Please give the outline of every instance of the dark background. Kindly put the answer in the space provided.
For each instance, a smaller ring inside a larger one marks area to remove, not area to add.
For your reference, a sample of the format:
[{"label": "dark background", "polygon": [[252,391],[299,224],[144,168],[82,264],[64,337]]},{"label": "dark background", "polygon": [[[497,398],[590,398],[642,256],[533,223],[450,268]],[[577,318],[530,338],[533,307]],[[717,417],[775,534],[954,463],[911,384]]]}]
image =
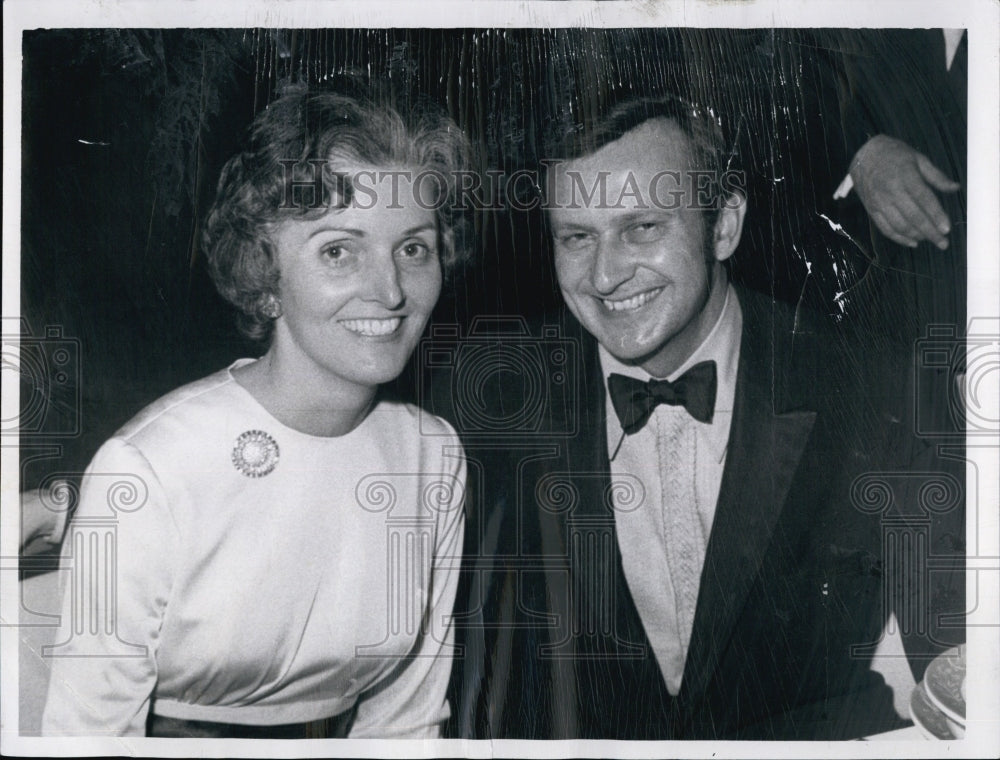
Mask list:
[{"label": "dark background", "polygon": [[[802,30],[113,30],[36,30],[23,35],[22,309],[36,343],[39,371],[22,373],[22,488],[31,488],[54,472],[80,472],[100,444],[143,406],[169,390],[259,351],[238,336],[232,311],[213,290],[199,246],[201,219],[210,204],[221,165],[236,150],[246,125],[286,82],[317,83],[343,73],[362,73],[404,96],[428,95],[445,106],[478,146],[485,166],[507,170],[536,167],[542,131],[571,122],[575,114],[635,94],[676,93],[717,110],[733,146],[734,165],[746,170],[750,212],[731,274],[750,287],[817,309],[838,323],[864,324],[869,317],[856,294],[876,283],[865,242],[869,230],[856,204],[831,201],[849,161],[839,123],[845,75],[835,34]],[[559,305],[542,215],[508,210],[478,215],[473,235],[474,260],[442,298],[434,319],[466,326],[475,315],[518,314],[543,322]],[[416,368],[399,381],[397,391],[412,397]],[[66,343],[72,359],[58,372],[52,357]],[[854,242],[835,232],[822,213],[854,231]]]}]

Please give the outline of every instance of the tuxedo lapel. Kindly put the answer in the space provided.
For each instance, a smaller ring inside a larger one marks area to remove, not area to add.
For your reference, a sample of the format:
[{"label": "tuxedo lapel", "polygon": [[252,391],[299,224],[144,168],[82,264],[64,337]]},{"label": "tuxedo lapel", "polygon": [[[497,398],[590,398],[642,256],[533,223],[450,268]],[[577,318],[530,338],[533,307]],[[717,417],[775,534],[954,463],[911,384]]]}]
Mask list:
[{"label": "tuxedo lapel", "polygon": [[785,347],[774,343],[782,331],[773,328],[773,309],[758,303],[760,313],[754,313],[754,300],[743,297],[744,325],[732,424],[718,503],[706,553],[690,647],[679,699],[689,705],[696,702],[707,686],[734,631],[734,627],[769,546],[776,521],[785,504],[786,496],[815,421],[815,411],[775,412],[775,388],[780,385],[775,364]]},{"label": "tuxedo lapel", "polygon": [[[567,440],[567,462],[575,471],[599,476],[605,481],[597,487],[604,489],[610,478],[610,469],[607,452],[606,435],[606,391],[596,343],[571,316],[567,314],[568,325],[564,330],[581,349],[577,412],[575,420],[576,435]],[[599,498],[598,503],[580,504],[587,513],[593,515],[603,514],[605,510],[603,500]]]}]

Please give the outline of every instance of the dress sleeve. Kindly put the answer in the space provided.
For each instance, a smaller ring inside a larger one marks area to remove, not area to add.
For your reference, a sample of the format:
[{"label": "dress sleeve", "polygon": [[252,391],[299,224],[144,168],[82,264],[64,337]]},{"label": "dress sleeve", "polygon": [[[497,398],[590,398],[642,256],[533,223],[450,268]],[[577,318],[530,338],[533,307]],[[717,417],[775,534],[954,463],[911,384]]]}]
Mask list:
[{"label": "dress sleeve", "polygon": [[149,462],[135,446],[115,437],[101,447],[82,478],[79,504],[63,546],[62,567],[64,587],[60,628],[50,655],[51,673],[42,722],[43,736],[142,736],[157,676],[156,653],[160,628],[171,586],[172,567],[179,550],[178,531],[159,482]]},{"label": "dress sleeve", "polygon": [[440,469],[449,476],[439,484],[451,495],[439,510],[428,601],[425,606],[421,631],[409,656],[399,662],[390,674],[358,699],[356,716],[350,732],[351,738],[437,738],[450,714],[446,693],[451,675],[455,634],[452,615],[459,577],[464,533],[464,497],[466,478],[465,454],[455,433],[452,442],[444,446],[444,466]]}]

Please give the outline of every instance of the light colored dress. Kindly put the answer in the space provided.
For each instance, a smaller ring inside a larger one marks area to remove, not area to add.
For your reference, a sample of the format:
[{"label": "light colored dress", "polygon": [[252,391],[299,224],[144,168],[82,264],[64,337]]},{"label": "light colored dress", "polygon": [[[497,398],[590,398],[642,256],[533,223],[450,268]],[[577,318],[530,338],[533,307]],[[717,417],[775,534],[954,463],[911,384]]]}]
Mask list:
[{"label": "light colored dress", "polygon": [[241,360],[228,369],[167,394],[135,417],[99,450],[83,479],[79,505],[65,543],[66,590],[43,721],[42,735],[144,735],[147,713],[189,720],[265,725],[311,722],[357,707],[351,737],[435,737],[449,713],[445,692],[450,673],[453,635],[451,618],[462,548],[465,465],[461,444],[449,424],[408,404],[380,402],[356,429],[341,437],[316,437],[288,428],[271,416],[232,376],[230,370],[251,360]]}]

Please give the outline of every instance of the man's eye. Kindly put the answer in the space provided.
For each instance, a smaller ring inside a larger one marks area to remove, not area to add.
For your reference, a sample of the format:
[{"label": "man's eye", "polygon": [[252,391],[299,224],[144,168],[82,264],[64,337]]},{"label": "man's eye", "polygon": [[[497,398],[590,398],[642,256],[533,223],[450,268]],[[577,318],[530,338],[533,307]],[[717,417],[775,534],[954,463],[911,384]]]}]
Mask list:
[{"label": "man's eye", "polygon": [[645,243],[654,241],[660,239],[664,233],[663,225],[657,222],[640,222],[629,227],[625,232],[624,239],[630,243]]},{"label": "man's eye", "polygon": [[591,237],[585,233],[568,233],[566,234],[558,235],[556,239],[559,246],[568,250],[578,250],[588,245]]}]

